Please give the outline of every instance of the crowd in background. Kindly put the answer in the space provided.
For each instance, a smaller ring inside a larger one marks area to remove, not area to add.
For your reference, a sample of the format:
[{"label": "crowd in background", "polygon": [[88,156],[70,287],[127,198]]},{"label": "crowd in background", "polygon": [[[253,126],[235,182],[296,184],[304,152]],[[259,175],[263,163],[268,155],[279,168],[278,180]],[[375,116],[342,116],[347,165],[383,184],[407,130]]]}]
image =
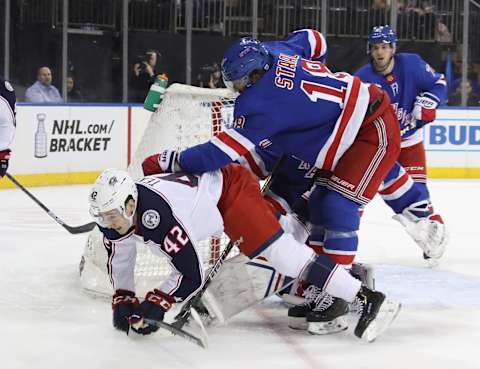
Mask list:
[{"label": "crowd in background", "polygon": [[[359,65],[339,65],[337,60],[346,57],[338,53],[341,38],[347,41],[352,53],[365,50],[366,36],[373,25],[389,23],[392,7],[396,5],[396,26],[401,45],[411,42],[400,50],[407,53],[412,44],[425,49],[434,47],[442,50],[440,54],[423,57],[442,73],[448,68],[447,50],[451,50],[452,74],[449,79],[449,105],[458,105],[462,87],[466,88],[469,106],[478,106],[480,91],[480,27],[473,26],[470,33],[472,49],[467,82],[460,84],[461,65],[460,54],[462,0],[360,0],[356,1],[327,0],[328,15],[327,24],[327,38],[330,46],[329,65],[331,69],[342,69],[352,73],[366,60],[359,60]],[[121,15],[114,7],[120,3],[114,0],[99,0],[94,4],[103,10],[89,14],[86,2],[70,0],[70,27],[77,27],[80,33],[85,32],[82,45],[76,46],[73,34],[69,46],[66,102],[99,101],[122,101],[122,84]],[[158,74],[165,74],[171,82],[185,83],[185,45],[178,43],[185,31],[186,15],[185,0],[130,0],[129,5],[129,34],[128,79],[128,101],[141,103]],[[56,103],[65,101],[61,88],[61,51],[57,33],[45,34],[46,45],[28,60],[22,59],[22,51],[12,50],[12,59],[21,60],[24,65],[15,65],[12,81],[18,93],[19,101]],[[249,35],[252,29],[252,1],[226,0],[194,0],[193,5],[193,34],[204,36],[202,42],[217,43],[220,38],[227,44],[231,39]],[[258,38],[263,39],[283,38],[290,30],[302,28],[320,28],[323,0],[258,0]],[[40,23],[50,30],[61,28],[60,0],[22,0],[12,5],[13,38],[19,37],[19,43],[24,43],[30,26],[35,34]],[[192,61],[191,84],[212,89],[224,87],[220,70],[221,54],[224,48],[219,45],[216,54],[206,51],[203,57]],[[91,60],[77,51],[85,45],[85,39],[88,46],[95,49],[103,59]],[[139,43],[134,41],[154,38],[161,35],[161,41]],[[473,23],[480,14],[480,8],[472,7]],[[101,14],[96,18],[89,18],[91,14]],[[90,73],[91,65],[99,69]],[[118,47],[113,51],[106,49],[110,46]],[[95,31],[103,36],[94,38]],[[110,44],[102,45],[107,40]]]}]

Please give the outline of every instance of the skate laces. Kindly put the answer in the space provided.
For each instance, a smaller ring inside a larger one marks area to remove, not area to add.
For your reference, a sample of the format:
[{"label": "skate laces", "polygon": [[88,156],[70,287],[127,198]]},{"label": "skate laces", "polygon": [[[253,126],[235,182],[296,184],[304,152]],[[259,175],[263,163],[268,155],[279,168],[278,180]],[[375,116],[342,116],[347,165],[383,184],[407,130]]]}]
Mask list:
[{"label": "skate laces", "polygon": [[313,309],[313,311],[317,312],[321,312],[325,310],[331,306],[334,302],[334,297],[331,295],[325,292],[324,292],[318,297],[317,298],[316,305]]},{"label": "skate laces", "polygon": [[301,305],[310,305],[314,303],[317,304],[322,299],[324,294],[326,293],[321,290],[321,289],[314,285],[309,285],[304,291],[304,296],[305,300],[303,304]]},{"label": "skate laces", "polygon": [[360,299],[357,295],[354,300],[354,301],[349,304],[349,312],[350,312],[356,315],[361,315],[363,311],[364,305],[366,300],[366,298],[364,302],[361,298]]}]

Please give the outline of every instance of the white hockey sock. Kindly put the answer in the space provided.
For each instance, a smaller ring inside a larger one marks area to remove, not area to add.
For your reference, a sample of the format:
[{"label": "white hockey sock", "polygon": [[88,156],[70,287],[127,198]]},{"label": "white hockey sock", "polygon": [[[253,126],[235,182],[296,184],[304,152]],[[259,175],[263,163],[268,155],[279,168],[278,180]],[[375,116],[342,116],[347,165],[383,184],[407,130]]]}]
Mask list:
[{"label": "white hockey sock", "polygon": [[314,251],[306,245],[298,242],[294,238],[291,234],[285,233],[262,253],[262,254],[277,271],[285,275],[296,278],[302,273],[307,265],[309,265],[312,260],[316,255]]},{"label": "white hockey sock", "polygon": [[332,272],[328,281],[324,286],[324,290],[331,295],[337,297],[341,298],[348,302],[353,302],[353,301],[361,286],[361,281],[360,281],[353,277],[351,275],[347,270],[340,265],[337,265],[334,271]]}]

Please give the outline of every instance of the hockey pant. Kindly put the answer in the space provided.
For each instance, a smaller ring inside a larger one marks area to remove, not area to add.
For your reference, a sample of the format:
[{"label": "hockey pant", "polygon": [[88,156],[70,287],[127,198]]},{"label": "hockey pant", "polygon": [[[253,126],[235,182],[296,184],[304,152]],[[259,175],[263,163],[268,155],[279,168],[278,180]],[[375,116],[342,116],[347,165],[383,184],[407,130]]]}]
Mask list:
[{"label": "hockey pant", "polygon": [[357,231],[359,227],[361,206],[365,205],[373,198],[385,177],[396,161],[400,152],[400,134],[398,121],[386,93],[380,91],[374,86],[370,86],[371,98],[381,94],[381,105],[372,113],[366,117],[353,143],[341,157],[332,171],[321,171],[316,180],[316,185],[309,198],[309,214],[312,225],[310,240],[311,245],[321,252],[329,256],[337,263],[349,265],[353,263],[356,254],[358,243]]},{"label": "hockey pant", "polygon": [[272,205],[263,198],[260,192],[258,182],[251,172],[237,164],[230,164],[222,169],[223,183],[222,194],[217,206],[224,220],[224,230],[228,237],[233,240],[244,239],[239,246],[240,251],[251,259],[262,254],[276,271],[293,278],[301,276],[308,282],[326,290],[330,294],[352,302],[361,283],[342,268],[337,268],[337,264],[326,255],[317,255],[311,248],[296,240],[292,234],[284,232],[278,220],[277,214]]}]

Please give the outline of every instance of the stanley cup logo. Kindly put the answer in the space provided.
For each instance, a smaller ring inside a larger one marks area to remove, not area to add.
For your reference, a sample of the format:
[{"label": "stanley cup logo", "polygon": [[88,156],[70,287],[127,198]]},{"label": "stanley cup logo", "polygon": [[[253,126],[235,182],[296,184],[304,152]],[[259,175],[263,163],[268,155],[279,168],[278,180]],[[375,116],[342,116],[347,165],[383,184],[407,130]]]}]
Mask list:
[{"label": "stanley cup logo", "polygon": [[37,158],[45,158],[47,155],[47,134],[45,130],[45,124],[46,114],[42,113],[38,113],[36,117],[37,117],[37,129],[35,133],[34,152],[34,156]]}]

